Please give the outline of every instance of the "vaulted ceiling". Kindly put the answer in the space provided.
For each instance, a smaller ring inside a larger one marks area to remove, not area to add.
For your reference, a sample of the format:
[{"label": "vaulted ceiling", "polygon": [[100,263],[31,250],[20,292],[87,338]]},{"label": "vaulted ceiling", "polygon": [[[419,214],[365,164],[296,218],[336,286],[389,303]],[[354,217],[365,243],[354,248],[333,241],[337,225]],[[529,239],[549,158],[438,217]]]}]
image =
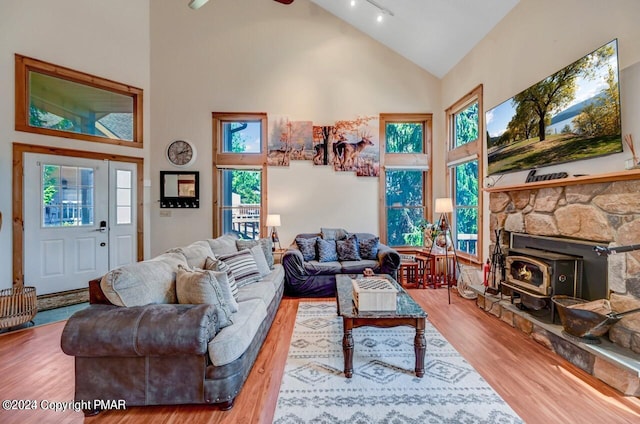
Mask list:
[{"label": "vaulted ceiling", "polygon": [[[442,78],[520,1],[518,0],[355,0],[309,0],[352,25],[437,77]],[[378,22],[378,15],[382,15],[382,20]]]}]

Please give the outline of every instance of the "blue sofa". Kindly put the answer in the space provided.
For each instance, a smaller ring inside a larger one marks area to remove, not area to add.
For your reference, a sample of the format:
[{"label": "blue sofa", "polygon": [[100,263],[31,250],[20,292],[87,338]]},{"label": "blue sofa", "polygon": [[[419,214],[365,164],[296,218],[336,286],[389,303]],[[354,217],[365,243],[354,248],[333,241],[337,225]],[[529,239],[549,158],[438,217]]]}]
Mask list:
[{"label": "blue sofa", "polygon": [[[360,274],[367,268],[371,268],[376,274],[388,274],[395,278],[400,264],[400,256],[397,251],[382,243],[378,242],[377,247],[377,254],[375,259],[320,261],[318,256],[310,260],[305,260],[303,254],[295,240],[283,254],[282,260],[285,276],[285,284],[284,291],[286,295],[296,297],[332,297],[336,295],[336,285],[335,278],[336,274]],[[296,239],[326,238],[329,233],[324,231],[320,233],[305,233],[297,235]],[[366,240],[378,237],[369,233],[349,233],[349,235],[355,234],[357,240]]]}]

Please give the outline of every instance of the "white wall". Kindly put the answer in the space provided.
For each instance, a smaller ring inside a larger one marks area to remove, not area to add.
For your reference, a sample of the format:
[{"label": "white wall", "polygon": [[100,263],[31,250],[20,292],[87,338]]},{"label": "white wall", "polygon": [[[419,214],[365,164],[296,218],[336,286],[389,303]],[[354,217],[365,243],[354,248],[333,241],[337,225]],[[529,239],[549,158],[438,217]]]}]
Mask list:
[{"label": "white wall", "polygon": [[[615,38],[618,39],[623,134],[632,133],[636,141],[636,149],[640,149],[640,84],[640,67],[633,65],[640,61],[640,2],[636,0],[612,0],[604,2],[597,0],[521,0],[517,6],[452,70],[442,80],[442,104],[446,108],[481,82],[484,86],[484,106],[486,111]],[[600,158],[546,167],[540,170],[538,174],[566,171],[570,174],[597,174],[624,170],[624,161],[630,157],[625,145],[625,152]],[[527,171],[505,174],[495,186],[524,183]],[[487,212],[484,225],[485,236],[484,257],[488,257],[489,229]],[[485,196],[484,210],[488,210],[488,196]],[[487,166],[485,156],[483,167]]]},{"label": "white wall", "polygon": [[[10,287],[12,282],[12,181],[12,143],[17,142],[75,149],[97,151],[130,156],[147,156],[150,144],[149,93],[149,59],[150,49],[149,26],[149,0],[143,0],[27,0],[1,0],[0,5],[0,98],[0,210],[3,215],[3,225],[0,231],[0,288]],[[31,57],[135,86],[144,89],[144,123],[145,149],[129,148],[14,131],[14,84],[14,53]],[[149,250],[147,237],[145,251]]]},{"label": "white wall", "polygon": [[[197,162],[189,169],[200,171],[201,208],[197,210],[171,210],[172,217],[159,217],[160,210],[155,203],[151,213],[152,254],[210,236],[212,232],[212,186],[211,112],[266,112],[269,116],[286,115],[292,120],[310,120],[319,125],[331,124],[337,120],[388,112],[431,112],[437,115],[441,109],[439,80],[373,40],[306,0],[298,0],[287,6],[265,0],[214,0],[196,11],[189,10],[183,2],[172,0],[153,0],[151,4],[151,66],[153,143],[151,168],[152,176],[152,199],[157,200],[159,171],[173,169],[164,156],[164,146],[176,138],[184,138],[195,142],[198,152]],[[378,215],[378,179],[359,177],[346,173],[336,173],[329,167],[313,167],[310,162],[295,162],[288,168],[268,168],[268,212],[282,214],[282,224],[279,233],[283,246],[289,244],[298,232],[318,232],[321,226],[340,226],[352,231],[379,232]],[[435,138],[440,136],[436,127]]]}]

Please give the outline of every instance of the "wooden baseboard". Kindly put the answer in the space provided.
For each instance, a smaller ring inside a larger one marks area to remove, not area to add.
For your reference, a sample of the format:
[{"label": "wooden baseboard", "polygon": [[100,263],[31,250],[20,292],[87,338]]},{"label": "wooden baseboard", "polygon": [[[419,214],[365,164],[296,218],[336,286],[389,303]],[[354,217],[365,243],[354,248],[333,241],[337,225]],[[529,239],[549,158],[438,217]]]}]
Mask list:
[{"label": "wooden baseboard", "polygon": [[67,306],[90,301],[89,300],[89,291],[87,287],[82,289],[72,290],[68,291],[37,296],[37,301],[38,311],[42,311]]}]

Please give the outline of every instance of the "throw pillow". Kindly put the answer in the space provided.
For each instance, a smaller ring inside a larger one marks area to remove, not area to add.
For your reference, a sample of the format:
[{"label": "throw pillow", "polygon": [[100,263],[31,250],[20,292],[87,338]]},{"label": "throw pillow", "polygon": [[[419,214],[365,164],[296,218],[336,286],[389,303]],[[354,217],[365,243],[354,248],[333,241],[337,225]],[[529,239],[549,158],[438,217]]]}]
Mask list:
[{"label": "throw pillow", "polygon": [[230,267],[224,262],[216,258],[208,257],[205,261],[204,269],[209,270],[224,272],[227,274],[227,280],[233,297],[237,302],[238,296],[238,289],[233,272],[232,272]]},{"label": "throw pillow", "polygon": [[216,312],[220,329],[232,325],[231,312],[222,292],[220,285],[216,279],[214,271],[202,270],[191,270],[180,265],[177,270],[176,277],[176,290],[179,303],[184,304],[213,304],[216,308]]},{"label": "throw pillow", "polygon": [[230,268],[235,278],[238,288],[257,282],[261,277],[254,259],[253,256],[249,250],[242,250],[226,255],[224,255],[217,257],[222,261],[226,263]]},{"label": "throw pillow", "polygon": [[233,234],[226,234],[215,239],[208,239],[206,240],[209,244],[212,251],[214,255],[218,255],[229,254],[237,251],[238,250],[236,246],[237,235]]},{"label": "throw pillow", "polygon": [[297,245],[303,256],[304,261],[310,261],[316,259],[316,241],[319,237],[305,238],[300,237],[295,239]]},{"label": "throw pillow", "polygon": [[317,247],[319,262],[325,262],[336,261],[338,260],[338,256],[336,248],[336,240],[326,240],[319,238],[317,240]]},{"label": "throw pillow", "polygon": [[345,240],[348,236],[348,232],[341,228],[321,228],[321,235],[323,239],[328,240]]},{"label": "throw pillow", "polygon": [[202,241],[198,241],[184,247],[174,248],[167,251],[169,253],[179,253],[185,256],[188,266],[194,268],[202,268],[205,260],[208,256],[214,256],[210,246],[210,245],[207,241],[203,240]]},{"label": "throw pillow", "polygon": [[339,261],[354,261],[361,260],[358,249],[358,241],[356,235],[352,234],[344,240],[336,240],[336,247]]},{"label": "throw pillow", "polygon": [[273,249],[273,241],[269,238],[263,238],[256,240],[250,240],[240,239],[236,240],[236,245],[238,250],[249,249],[257,245],[261,246],[268,265],[269,269],[273,269],[274,264]]},{"label": "throw pillow", "polygon": [[249,249],[256,263],[259,273],[262,278],[270,273],[270,269],[268,265],[262,247],[257,245]]},{"label": "throw pillow", "polygon": [[375,238],[361,239],[358,240],[359,246],[359,251],[360,255],[363,259],[376,260],[378,252],[379,246],[379,237],[373,237]]}]

